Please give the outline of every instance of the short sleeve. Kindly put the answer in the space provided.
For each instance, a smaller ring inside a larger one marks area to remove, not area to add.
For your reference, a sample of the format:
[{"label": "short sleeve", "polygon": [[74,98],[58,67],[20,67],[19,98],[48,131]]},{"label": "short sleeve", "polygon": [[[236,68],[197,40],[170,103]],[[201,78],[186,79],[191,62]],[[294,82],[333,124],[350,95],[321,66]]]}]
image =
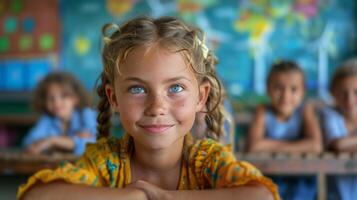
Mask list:
[{"label": "short sleeve", "polygon": [[235,157],[229,148],[209,139],[210,140],[204,140],[194,146],[192,154],[191,154],[195,168],[195,172],[199,177],[197,178],[200,185],[204,185],[205,188],[229,188],[241,186],[248,184],[259,184],[264,186],[271,191],[274,196],[276,200],[280,199],[279,196],[277,186],[268,178],[262,175],[260,171],[252,165],[247,162],[241,161],[236,161]]},{"label": "short sleeve", "polygon": [[327,107],[322,110],[322,128],[324,133],[325,139],[326,144],[328,145],[335,139],[341,138],[347,136],[348,132],[347,128],[346,128],[344,120],[341,114],[329,107]]},{"label": "short sleeve", "polygon": [[42,170],[36,173],[28,179],[27,183],[20,186],[17,195],[18,199],[29,189],[37,184],[42,183],[47,183],[60,180],[68,183],[75,184],[80,184],[90,186],[108,186],[112,187],[117,180],[113,178],[118,176],[118,157],[113,154],[108,144],[106,139],[104,139],[99,141],[95,144],[88,144],[84,155],[80,159],[73,164],[68,162],[65,162],[58,167],[57,169],[53,170],[48,169]]}]

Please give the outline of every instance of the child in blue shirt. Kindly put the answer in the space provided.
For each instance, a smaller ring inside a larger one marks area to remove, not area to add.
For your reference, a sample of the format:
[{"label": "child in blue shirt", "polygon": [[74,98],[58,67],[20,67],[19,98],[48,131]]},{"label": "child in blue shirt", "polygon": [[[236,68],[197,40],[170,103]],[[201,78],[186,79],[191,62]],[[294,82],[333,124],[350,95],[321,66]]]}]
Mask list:
[{"label": "child in blue shirt", "polygon": [[[357,152],[357,58],[349,60],[337,69],[332,78],[330,85],[330,91],[335,101],[335,106],[328,106],[322,110],[322,125],[325,136],[325,143],[329,149],[339,152]],[[352,200],[357,198],[357,176],[346,175],[342,176],[331,177],[331,183],[336,183],[338,194],[334,197],[329,197],[329,199],[333,199]]]},{"label": "child in blue shirt", "polygon": [[[319,153],[322,149],[321,132],[319,124],[312,105],[308,103],[303,102],[305,90],[304,83],[304,75],[302,70],[296,63],[289,61],[282,61],[274,64],[268,76],[267,85],[268,94],[271,100],[270,105],[262,105],[257,108],[256,113],[250,128],[249,137],[249,151],[254,152],[282,152],[291,153],[314,152]],[[279,187],[279,192],[282,199],[293,200],[313,200],[316,194],[316,179],[308,177],[307,178],[285,177],[274,177],[275,180]]]},{"label": "child in blue shirt", "polygon": [[78,81],[71,74],[63,72],[56,72],[50,74],[41,81],[35,91],[33,102],[35,110],[42,114],[34,127],[30,131],[24,139],[23,143],[28,153],[35,154],[39,154],[44,152],[59,151],[71,151],[78,155],[83,154],[87,142],[95,142],[96,138],[96,112],[89,108],[90,102],[85,90]]}]

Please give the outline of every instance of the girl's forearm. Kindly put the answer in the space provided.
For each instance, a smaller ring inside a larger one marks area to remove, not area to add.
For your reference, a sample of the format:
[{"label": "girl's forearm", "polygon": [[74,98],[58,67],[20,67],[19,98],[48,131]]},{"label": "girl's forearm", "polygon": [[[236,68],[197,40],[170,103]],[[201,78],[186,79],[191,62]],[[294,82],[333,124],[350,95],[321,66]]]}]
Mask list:
[{"label": "girl's forearm", "polygon": [[250,149],[250,151],[255,152],[277,152],[294,153],[299,152],[297,153],[309,152],[320,153],[322,148],[318,141],[315,142],[314,140],[310,139],[304,139],[296,141],[287,141],[268,139],[265,138],[255,142],[253,146]]},{"label": "girl's forearm", "polygon": [[75,145],[73,139],[67,136],[57,136],[59,137],[54,137],[50,138],[52,146],[51,144],[51,146],[55,148],[65,150],[72,151],[74,149]]},{"label": "girl's forearm", "polygon": [[357,152],[357,136],[348,136],[343,138],[334,140],[331,145],[333,149],[339,152]]},{"label": "girl's forearm", "polygon": [[269,190],[262,186],[243,186],[241,187],[226,189],[202,190],[187,190],[169,191],[167,200],[195,200],[199,199],[212,200],[221,199],[228,200],[239,199],[260,200],[264,199],[265,200],[275,200],[272,194]]},{"label": "girl's forearm", "polygon": [[70,200],[75,199],[82,200],[97,200],[99,199],[104,200],[108,199],[113,200],[117,199],[124,200],[147,200],[146,196],[144,192],[138,189],[133,188],[127,189],[123,189],[103,187],[93,187],[81,185],[75,185],[69,184],[62,182],[54,182],[47,184],[37,185],[25,193],[22,199],[25,200],[43,200],[47,199],[56,200],[64,200],[68,199]]}]

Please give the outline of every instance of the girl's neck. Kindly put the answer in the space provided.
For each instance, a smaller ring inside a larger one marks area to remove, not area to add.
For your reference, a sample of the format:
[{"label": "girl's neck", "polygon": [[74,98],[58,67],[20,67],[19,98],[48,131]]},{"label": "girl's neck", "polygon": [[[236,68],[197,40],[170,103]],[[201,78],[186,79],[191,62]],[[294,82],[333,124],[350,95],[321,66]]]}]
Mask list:
[{"label": "girl's neck", "polygon": [[70,120],[67,120],[60,118],[61,126],[62,134],[65,135],[66,135],[67,132],[69,128],[70,124]]},{"label": "girl's neck", "polygon": [[290,113],[285,113],[281,112],[277,109],[273,107],[272,106],[272,110],[275,115],[276,119],[281,122],[285,122],[289,120],[290,118],[294,113],[294,111]]},{"label": "girl's neck", "polygon": [[139,145],[135,145],[134,152],[133,157],[132,155],[133,162],[136,166],[142,170],[155,172],[156,171],[161,171],[159,172],[170,170],[177,167],[181,162],[182,157],[183,141],[183,137],[167,148],[158,150],[148,149]]},{"label": "girl's neck", "polygon": [[182,162],[182,158],[183,140],[181,139],[173,144],[167,149],[159,150],[149,150],[135,146],[134,153],[130,162],[131,168],[131,174],[132,180],[130,181],[144,180],[156,185],[164,189],[171,190],[176,190],[179,183],[181,166]]},{"label": "girl's neck", "polygon": [[73,111],[71,111],[71,112],[65,115],[61,116],[57,116],[61,121],[63,123],[69,123],[71,120],[71,116],[72,118]]}]

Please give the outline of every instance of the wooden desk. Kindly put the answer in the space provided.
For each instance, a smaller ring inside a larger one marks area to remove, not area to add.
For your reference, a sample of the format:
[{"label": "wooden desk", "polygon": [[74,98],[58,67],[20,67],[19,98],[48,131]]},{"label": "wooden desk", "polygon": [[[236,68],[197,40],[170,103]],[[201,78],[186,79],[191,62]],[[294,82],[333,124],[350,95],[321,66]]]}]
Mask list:
[{"label": "wooden desk", "polygon": [[0,173],[5,174],[21,174],[28,175],[38,171],[42,169],[49,168],[54,168],[58,166],[62,161],[66,160],[72,162],[78,159],[78,157],[72,154],[66,154],[44,155],[39,155],[33,156],[17,151],[12,152],[0,151]]},{"label": "wooden desk", "polygon": [[0,124],[5,125],[23,126],[25,125],[28,126],[35,124],[38,118],[38,116],[34,114],[30,114],[14,115],[16,114],[11,115],[7,115],[1,114],[0,117]]},{"label": "wooden desk", "polygon": [[273,175],[316,175],[318,184],[318,200],[327,200],[326,179],[326,175],[357,174],[357,154],[343,153],[338,154],[325,152],[321,154],[295,154],[277,153],[273,154],[267,153],[249,153],[245,154],[237,153],[236,155],[237,159],[247,161],[251,163],[261,170],[264,174]]},{"label": "wooden desk", "polygon": [[265,153],[249,153],[245,154],[237,153],[236,155],[237,159],[241,160],[245,160],[254,164],[257,168],[261,169],[264,173],[274,175],[309,175],[318,173],[333,174],[357,174],[357,154],[343,153],[339,154],[326,152],[321,154],[291,154],[277,153],[273,154]]}]

